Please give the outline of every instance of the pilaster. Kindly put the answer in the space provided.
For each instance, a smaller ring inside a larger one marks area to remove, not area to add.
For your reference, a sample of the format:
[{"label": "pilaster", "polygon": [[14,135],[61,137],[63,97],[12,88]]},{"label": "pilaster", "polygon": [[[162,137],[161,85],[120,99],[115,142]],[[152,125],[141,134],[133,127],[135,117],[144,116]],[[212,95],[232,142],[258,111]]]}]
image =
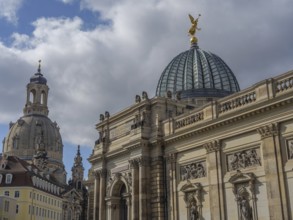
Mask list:
[{"label": "pilaster", "polygon": [[209,191],[211,218],[213,220],[224,220],[225,216],[223,185],[222,163],[221,154],[221,145],[219,140],[214,140],[203,145],[207,152],[207,157],[208,175],[207,175],[209,179]]},{"label": "pilaster", "polygon": [[138,198],[139,192],[139,174],[138,165],[137,161],[133,159],[134,160],[129,160],[130,167],[132,176],[132,189],[131,206],[131,219],[134,220],[138,220],[139,218],[139,202]]},{"label": "pilaster", "polygon": [[94,205],[93,209],[94,213],[93,216],[94,220],[98,220],[99,218],[99,200],[100,190],[99,192],[100,184],[100,177],[99,172],[94,172],[94,178],[95,176],[94,185],[94,202],[93,206]]},{"label": "pilaster", "polygon": [[106,195],[106,184],[107,170],[104,168],[98,171],[100,176],[100,185],[99,183],[100,190],[99,195],[100,193],[99,202],[99,220],[103,220],[106,219],[106,203],[105,199]]},{"label": "pilaster", "polygon": [[266,181],[267,195],[269,206],[270,216],[270,220],[284,219],[285,220],[289,219],[288,214],[288,208],[287,195],[288,193],[286,189],[282,159],[281,149],[279,135],[279,127],[277,123],[272,123],[259,128],[257,130],[261,137],[262,141],[263,157],[264,163],[263,163],[266,175]]},{"label": "pilaster", "polygon": [[170,197],[169,201],[169,210],[170,220],[177,220],[178,218],[178,214],[177,195],[177,179],[176,166],[176,162],[177,154],[175,153],[170,153],[166,158],[167,165],[168,185],[168,189]]},{"label": "pilaster", "polygon": [[148,219],[149,211],[147,205],[147,189],[148,183],[147,172],[146,172],[149,165],[149,157],[144,156],[140,156],[142,157],[137,158],[137,162],[139,166],[139,220],[144,220]]}]

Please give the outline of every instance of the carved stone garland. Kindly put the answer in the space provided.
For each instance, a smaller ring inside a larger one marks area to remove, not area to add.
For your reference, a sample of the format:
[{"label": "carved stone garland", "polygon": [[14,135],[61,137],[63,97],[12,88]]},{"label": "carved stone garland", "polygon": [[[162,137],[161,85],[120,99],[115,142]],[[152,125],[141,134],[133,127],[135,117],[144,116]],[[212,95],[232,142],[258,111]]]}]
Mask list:
[{"label": "carved stone garland", "polygon": [[181,190],[184,194],[184,200],[186,204],[188,220],[197,220],[201,219],[202,213],[202,187],[200,183],[192,183],[188,180],[187,179],[187,183],[181,187],[180,192]]},{"label": "carved stone garland", "polygon": [[255,189],[255,175],[252,173],[247,173],[245,174],[240,171],[239,171],[229,179],[229,181],[233,186],[233,191],[235,198],[236,204],[237,202],[238,218],[240,220],[256,220],[258,219],[257,215],[257,211]]}]

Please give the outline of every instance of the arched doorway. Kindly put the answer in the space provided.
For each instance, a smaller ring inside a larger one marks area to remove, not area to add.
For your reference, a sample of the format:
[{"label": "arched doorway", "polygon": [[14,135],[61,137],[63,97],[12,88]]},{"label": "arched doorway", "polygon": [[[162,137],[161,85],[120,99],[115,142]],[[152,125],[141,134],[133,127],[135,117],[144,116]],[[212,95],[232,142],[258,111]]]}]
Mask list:
[{"label": "arched doorway", "polygon": [[130,205],[129,201],[131,197],[129,191],[129,187],[124,179],[124,178],[119,175],[117,175],[117,177],[110,183],[109,188],[108,194],[106,199],[107,203],[107,219],[112,220],[127,220],[131,218],[130,213],[131,208]]},{"label": "arched doorway", "polygon": [[119,203],[120,213],[119,220],[127,220],[128,218],[128,213],[127,200],[126,196],[127,197],[126,187],[124,183],[121,187],[120,192],[120,205]]}]

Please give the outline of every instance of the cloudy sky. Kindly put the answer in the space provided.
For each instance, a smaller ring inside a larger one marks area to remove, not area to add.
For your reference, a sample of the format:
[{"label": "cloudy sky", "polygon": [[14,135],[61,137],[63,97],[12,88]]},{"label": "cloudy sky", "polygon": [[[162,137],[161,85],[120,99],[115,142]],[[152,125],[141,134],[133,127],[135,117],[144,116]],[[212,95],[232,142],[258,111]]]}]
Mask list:
[{"label": "cloudy sky", "polygon": [[199,46],[218,55],[231,67],[243,89],[257,82],[277,75],[293,69],[293,0],[287,0],[165,0],[15,0],[0,0],[0,138],[3,139],[8,131],[8,122],[17,120],[21,116],[25,101],[25,89],[30,77],[37,71],[38,60],[42,59],[42,72],[47,79],[50,88],[49,99],[50,118],[59,124],[65,147],[65,161],[67,170],[71,168],[76,146],[80,144],[83,155],[87,159],[98,136],[95,127],[101,113],[108,111],[112,114],[134,103],[134,97],[145,89],[152,98],[155,94],[155,90],[160,74],[173,57],[189,48],[189,41],[187,31],[190,26],[188,14],[201,14],[199,25],[202,29],[198,34]]}]

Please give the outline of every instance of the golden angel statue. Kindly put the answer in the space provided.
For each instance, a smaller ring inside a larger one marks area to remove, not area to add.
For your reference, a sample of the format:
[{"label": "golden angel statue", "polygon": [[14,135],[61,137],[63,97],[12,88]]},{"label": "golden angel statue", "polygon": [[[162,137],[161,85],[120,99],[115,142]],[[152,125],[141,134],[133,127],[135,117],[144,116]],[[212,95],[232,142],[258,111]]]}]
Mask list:
[{"label": "golden angel statue", "polygon": [[192,15],[189,14],[189,17],[192,25],[189,30],[190,31],[188,31],[191,37],[190,41],[192,42],[190,43],[197,43],[198,40],[197,39],[195,36],[197,30],[200,31],[201,29],[197,27],[198,23],[198,20],[201,15],[202,14],[199,14],[197,19],[194,19]]}]

